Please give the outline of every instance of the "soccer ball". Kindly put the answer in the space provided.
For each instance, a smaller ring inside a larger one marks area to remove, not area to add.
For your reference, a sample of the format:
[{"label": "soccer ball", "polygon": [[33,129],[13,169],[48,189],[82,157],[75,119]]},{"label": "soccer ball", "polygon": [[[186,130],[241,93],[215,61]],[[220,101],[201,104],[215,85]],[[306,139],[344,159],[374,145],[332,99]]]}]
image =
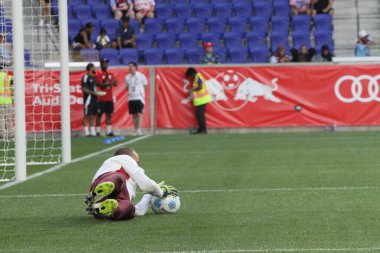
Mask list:
[{"label": "soccer ball", "polygon": [[165,197],[161,197],[153,196],[151,200],[151,204],[153,212],[157,214],[172,214],[177,213],[180,208],[180,200],[179,196],[178,196],[169,195]]}]

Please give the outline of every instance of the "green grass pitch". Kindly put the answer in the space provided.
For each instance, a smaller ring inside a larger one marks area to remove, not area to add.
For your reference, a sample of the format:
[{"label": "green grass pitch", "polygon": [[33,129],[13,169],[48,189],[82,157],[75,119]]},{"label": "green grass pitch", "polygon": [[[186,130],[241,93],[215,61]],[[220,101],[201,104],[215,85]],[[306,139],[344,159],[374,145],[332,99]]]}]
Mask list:
[{"label": "green grass pitch", "polygon": [[[0,252],[137,252],[141,253],[156,252],[203,252],[207,253],[226,252],[380,252],[380,132],[339,133],[250,134],[193,136],[178,135],[168,136],[153,136],[130,145],[140,153],[141,165],[151,178],[157,181],[163,180],[177,187],[181,194],[181,211],[175,215],[154,215],[151,211],[144,217],[138,217],[130,221],[112,222],[98,221],[85,214],[83,200],[95,171],[112,152],[103,153],[92,158],[68,165],[59,170],[0,191]],[[102,144],[102,139],[73,138],[73,156],[78,157],[109,147]],[[34,173],[39,169],[34,167],[29,173]]]}]

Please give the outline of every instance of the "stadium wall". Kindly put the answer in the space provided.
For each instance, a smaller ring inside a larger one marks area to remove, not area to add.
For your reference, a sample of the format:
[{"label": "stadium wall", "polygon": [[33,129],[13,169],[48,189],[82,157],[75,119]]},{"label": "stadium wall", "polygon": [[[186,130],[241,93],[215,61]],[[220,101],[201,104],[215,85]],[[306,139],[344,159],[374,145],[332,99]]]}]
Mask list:
[{"label": "stadium wall", "polygon": [[[195,66],[204,77],[214,101],[207,108],[208,125],[214,132],[235,131],[240,132],[265,129],[270,131],[295,129],[309,131],[324,129],[333,130],[337,125],[341,128],[354,127],[361,130],[365,126],[377,128],[380,124],[380,99],[379,95],[380,65],[376,64],[354,65],[292,65],[254,66],[250,65],[232,66],[223,65],[217,66]],[[184,78],[184,73],[188,66],[158,66],[139,68],[146,76],[154,90],[147,90],[147,94],[143,127],[159,133],[187,132],[189,127],[196,126],[193,109],[187,93],[190,84]],[[34,78],[27,78],[27,85],[32,85],[33,101],[26,101],[33,104],[37,112],[39,104],[50,104],[59,111],[59,71],[54,72],[55,78],[44,78],[44,70],[39,75],[34,74]],[[124,82],[124,78],[128,71],[125,67],[112,68],[119,84],[114,91],[115,111],[113,123],[115,129],[124,132],[132,129],[132,120],[128,114],[127,95]],[[83,106],[82,93],[80,86],[80,80],[85,71],[78,71],[72,70],[70,74],[71,130],[76,131],[82,131]],[[41,129],[55,128],[59,129],[59,125],[41,125]],[[33,119],[27,119],[27,122],[38,120],[35,115]]]}]

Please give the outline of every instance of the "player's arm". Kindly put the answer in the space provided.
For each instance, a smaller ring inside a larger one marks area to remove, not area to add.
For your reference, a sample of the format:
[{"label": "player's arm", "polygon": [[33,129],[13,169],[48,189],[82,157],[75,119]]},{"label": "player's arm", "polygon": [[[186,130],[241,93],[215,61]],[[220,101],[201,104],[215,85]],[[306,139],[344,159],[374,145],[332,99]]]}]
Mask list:
[{"label": "player's arm", "polygon": [[198,82],[196,87],[192,87],[191,91],[197,91],[201,90],[203,86],[203,82],[201,78],[198,78]]},{"label": "player's arm", "polygon": [[89,94],[97,96],[97,93],[95,91],[91,91],[88,87],[86,83],[88,78],[87,76],[84,76],[82,80],[82,89],[85,94]]}]

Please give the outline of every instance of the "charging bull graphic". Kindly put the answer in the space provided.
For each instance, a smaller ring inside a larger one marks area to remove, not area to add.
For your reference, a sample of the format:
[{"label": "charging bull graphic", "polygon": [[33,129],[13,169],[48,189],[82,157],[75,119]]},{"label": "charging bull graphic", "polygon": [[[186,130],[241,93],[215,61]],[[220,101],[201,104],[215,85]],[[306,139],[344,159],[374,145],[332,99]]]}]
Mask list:
[{"label": "charging bull graphic", "polygon": [[[209,92],[215,105],[221,109],[227,111],[236,111],[244,107],[249,102],[254,103],[261,97],[268,101],[279,103],[282,101],[272,93],[278,90],[277,78],[272,79],[270,87],[249,77],[247,78],[242,74],[233,70],[227,70],[226,72],[220,73],[214,78],[209,79],[205,81]],[[190,89],[192,84],[187,80],[183,79],[184,84],[183,89],[187,93]],[[181,103],[186,104],[193,100],[191,96],[190,96],[181,100]]]}]

